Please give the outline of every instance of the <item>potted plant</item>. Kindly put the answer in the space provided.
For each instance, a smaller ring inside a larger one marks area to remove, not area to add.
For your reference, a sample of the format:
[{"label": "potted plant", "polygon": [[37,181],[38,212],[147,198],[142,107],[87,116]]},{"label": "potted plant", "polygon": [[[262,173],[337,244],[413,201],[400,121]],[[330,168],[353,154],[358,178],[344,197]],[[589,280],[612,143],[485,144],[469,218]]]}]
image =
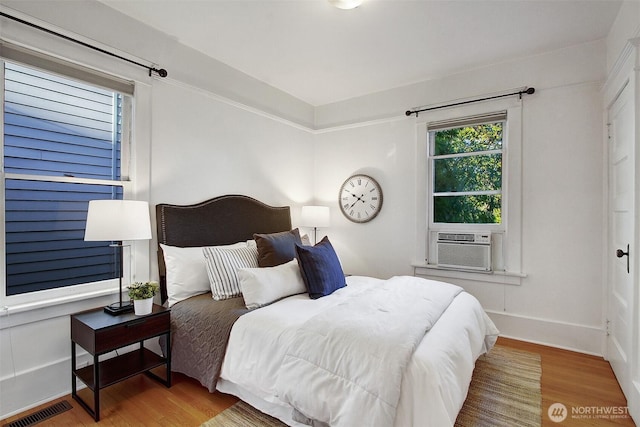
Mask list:
[{"label": "potted plant", "polygon": [[127,287],[129,297],[133,302],[135,315],[141,315],[150,314],[152,310],[153,298],[159,289],[159,284],[153,280],[149,282],[136,282]]}]

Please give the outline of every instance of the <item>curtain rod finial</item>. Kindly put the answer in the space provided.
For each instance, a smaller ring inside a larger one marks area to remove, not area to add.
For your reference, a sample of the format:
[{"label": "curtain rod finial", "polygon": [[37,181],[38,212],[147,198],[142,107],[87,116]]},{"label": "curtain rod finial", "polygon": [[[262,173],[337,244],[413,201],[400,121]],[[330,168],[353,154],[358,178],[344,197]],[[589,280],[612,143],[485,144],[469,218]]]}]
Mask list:
[{"label": "curtain rod finial", "polygon": [[149,74],[150,78],[153,72],[157,73],[159,77],[163,77],[161,78],[167,77],[168,73],[166,70],[167,69],[158,69],[151,67],[149,67]]}]

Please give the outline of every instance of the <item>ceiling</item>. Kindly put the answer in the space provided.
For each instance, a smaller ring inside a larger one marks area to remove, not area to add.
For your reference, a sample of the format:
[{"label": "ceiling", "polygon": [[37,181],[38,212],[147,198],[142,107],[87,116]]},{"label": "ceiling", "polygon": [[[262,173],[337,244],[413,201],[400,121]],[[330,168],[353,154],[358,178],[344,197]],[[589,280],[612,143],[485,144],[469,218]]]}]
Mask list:
[{"label": "ceiling", "polygon": [[100,0],[105,4],[174,37],[184,44],[313,105],[318,106],[496,63],[604,38],[615,19],[622,0],[364,0],[361,6],[352,10],[339,10],[324,0]]}]

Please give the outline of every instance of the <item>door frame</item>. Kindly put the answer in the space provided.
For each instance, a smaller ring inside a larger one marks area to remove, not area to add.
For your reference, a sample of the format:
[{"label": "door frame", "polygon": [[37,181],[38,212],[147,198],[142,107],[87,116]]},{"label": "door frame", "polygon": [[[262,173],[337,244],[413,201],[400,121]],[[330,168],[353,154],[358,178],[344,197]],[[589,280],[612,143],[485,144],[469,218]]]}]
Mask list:
[{"label": "door frame", "polygon": [[[609,111],[627,84],[633,92],[633,98],[635,122],[634,177],[635,186],[634,191],[634,235],[630,242],[630,271],[633,286],[632,317],[631,345],[629,357],[630,362],[629,371],[631,378],[631,387],[626,397],[629,414],[636,424],[640,424],[640,275],[638,271],[640,266],[640,138],[640,37],[628,41],[626,45],[608,77],[603,89],[603,116],[606,124],[608,120]],[[612,257],[616,249],[611,247],[609,208],[610,199],[609,176],[609,148],[607,127],[605,126],[604,144],[605,178],[605,211],[604,238],[606,250],[603,258],[604,273],[603,277],[605,282],[603,286],[604,299],[603,314],[605,323],[609,316],[610,281],[612,276],[610,265],[613,261]],[[604,336],[602,347],[604,356],[607,360],[608,338]]]}]

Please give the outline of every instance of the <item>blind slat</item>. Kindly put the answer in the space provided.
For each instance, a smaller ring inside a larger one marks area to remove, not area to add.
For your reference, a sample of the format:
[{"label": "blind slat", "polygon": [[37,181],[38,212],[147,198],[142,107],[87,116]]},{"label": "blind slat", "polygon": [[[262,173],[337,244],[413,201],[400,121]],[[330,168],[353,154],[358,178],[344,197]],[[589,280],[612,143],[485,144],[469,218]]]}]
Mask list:
[{"label": "blind slat", "polygon": [[506,121],[507,117],[507,111],[501,111],[499,112],[491,113],[450,120],[436,121],[428,123],[427,126],[428,131],[435,131],[476,125]]},{"label": "blind slat", "polygon": [[0,57],[13,61],[32,66],[75,79],[112,90],[124,94],[133,95],[134,91],[134,83],[105,73],[75,64],[47,55],[14,45],[4,41],[0,41]]}]

